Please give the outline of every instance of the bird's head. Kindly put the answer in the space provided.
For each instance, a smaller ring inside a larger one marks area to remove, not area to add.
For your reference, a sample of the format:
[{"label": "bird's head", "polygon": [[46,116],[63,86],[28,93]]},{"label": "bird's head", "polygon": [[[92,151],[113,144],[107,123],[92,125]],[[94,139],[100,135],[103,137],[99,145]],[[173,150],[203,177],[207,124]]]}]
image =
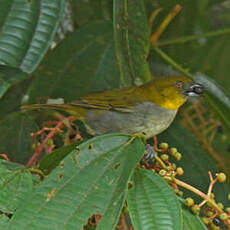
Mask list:
[{"label": "bird's head", "polygon": [[194,82],[191,80],[187,78],[183,77],[168,77],[166,78],[159,78],[153,81],[152,84],[154,87],[154,91],[157,91],[157,93],[153,93],[152,98],[153,96],[153,102],[162,107],[165,108],[174,110],[179,108],[180,106],[184,104],[189,97],[198,96],[202,94],[204,88],[201,84]]}]

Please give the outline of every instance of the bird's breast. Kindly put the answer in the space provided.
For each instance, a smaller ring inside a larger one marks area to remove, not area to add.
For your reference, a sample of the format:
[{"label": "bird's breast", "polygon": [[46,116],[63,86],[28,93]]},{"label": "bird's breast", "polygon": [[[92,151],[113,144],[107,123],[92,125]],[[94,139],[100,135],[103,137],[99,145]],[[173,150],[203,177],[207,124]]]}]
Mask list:
[{"label": "bird's breast", "polygon": [[147,135],[148,138],[158,134],[168,128],[168,127],[174,119],[177,112],[177,110],[170,110],[162,108],[152,103],[148,102],[143,102],[145,103],[140,103],[132,107],[132,112],[124,112],[126,113],[114,111],[96,110],[89,110],[86,116],[86,120],[88,125],[92,131],[96,134],[100,134],[116,132],[126,133],[131,134],[143,132]]}]

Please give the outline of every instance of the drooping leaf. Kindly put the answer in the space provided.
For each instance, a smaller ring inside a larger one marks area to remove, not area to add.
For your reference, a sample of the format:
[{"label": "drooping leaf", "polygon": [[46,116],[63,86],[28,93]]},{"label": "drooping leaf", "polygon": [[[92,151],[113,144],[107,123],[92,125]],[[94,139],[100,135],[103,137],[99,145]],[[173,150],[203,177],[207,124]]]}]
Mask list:
[{"label": "drooping leaf", "polygon": [[122,84],[127,86],[136,82],[142,82],[142,83],[151,79],[151,75],[146,59],[148,55],[149,51],[150,44],[149,35],[149,28],[143,0],[135,0],[131,1],[125,0],[118,0],[114,2],[114,21],[113,19],[114,27],[114,37],[116,50],[116,54],[120,71],[121,76]]},{"label": "drooping leaf", "polygon": [[[19,230],[24,229],[51,229],[55,230],[62,229],[82,229],[83,225],[87,224],[87,220],[94,214],[101,215],[101,219],[97,229],[113,229],[117,221],[127,193],[127,183],[133,171],[144,152],[144,146],[139,138],[133,138],[127,135],[112,134],[96,137],[78,146],[78,148],[66,157],[60,165],[52,171],[42,184],[38,186],[33,193],[24,200],[24,204],[21,208],[17,210],[11,221],[10,226],[6,229],[11,230],[15,229]],[[29,214],[30,218],[27,218]]]},{"label": "drooping leaf", "polygon": [[128,206],[134,228],[140,230],[146,230],[153,229],[158,230],[165,229],[178,230],[182,229],[182,217],[181,208],[177,198],[175,194],[166,181],[157,174],[151,171],[140,169],[135,171],[134,175],[132,188],[129,190],[128,197]]},{"label": "drooping leaf", "polygon": [[28,78],[28,75],[22,72],[20,69],[7,66],[4,66],[0,65],[0,100],[10,88],[12,85],[17,83]]},{"label": "drooping leaf", "polygon": [[65,4],[65,0],[38,0],[34,1],[18,0],[2,0],[0,6],[0,17],[1,25],[0,44],[0,63],[14,67],[19,67],[23,72],[31,73],[37,66],[45,54],[51,43],[59,22],[62,16]]},{"label": "drooping leaf", "polygon": [[16,83],[8,89],[0,99],[0,109],[1,107],[0,114],[0,120],[1,120],[10,113],[13,112],[17,111],[20,108],[21,104],[22,101],[27,88],[31,80],[32,79],[26,79],[28,80],[21,81]]},{"label": "drooping leaf", "polygon": [[55,167],[59,165],[61,160],[63,160],[63,158],[69,154],[74,150],[76,149],[79,144],[80,143],[73,143],[73,144],[61,147],[62,148],[59,148],[48,155],[45,156],[44,159],[41,160],[39,164],[39,169],[43,171],[45,174],[49,174]]}]

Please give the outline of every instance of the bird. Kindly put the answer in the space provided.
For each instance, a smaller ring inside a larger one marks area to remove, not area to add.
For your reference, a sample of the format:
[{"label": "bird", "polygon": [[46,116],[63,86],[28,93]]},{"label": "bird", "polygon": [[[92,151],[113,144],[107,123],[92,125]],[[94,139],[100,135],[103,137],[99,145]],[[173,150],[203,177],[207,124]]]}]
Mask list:
[{"label": "bird", "polygon": [[54,109],[67,112],[83,122],[85,125],[88,133],[92,135],[99,135],[109,133],[123,133],[130,134],[143,133],[148,138],[152,137],[162,132],[168,128],[173,121],[180,107],[186,102],[189,97],[200,96],[203,92],[204,86],[183,76],[173,76],[171,77],[164,77],[156,78],[142,85],[120,88],[93,93],[88,94],[68,104],[34,104],[22,106],[22,110]]}]

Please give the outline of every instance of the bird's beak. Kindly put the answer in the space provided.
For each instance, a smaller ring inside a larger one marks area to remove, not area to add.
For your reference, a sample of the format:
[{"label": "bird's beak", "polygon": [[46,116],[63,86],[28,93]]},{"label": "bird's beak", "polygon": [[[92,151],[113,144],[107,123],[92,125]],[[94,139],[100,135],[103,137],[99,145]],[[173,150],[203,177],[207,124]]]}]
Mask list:
[{"label": "bird's beak", "polygon": [[198,96],[202,95],[204,88],[204,86],[198,83],[194,82],[193,82],[189,84],[184,88],[184,94],[187,96]]}]

